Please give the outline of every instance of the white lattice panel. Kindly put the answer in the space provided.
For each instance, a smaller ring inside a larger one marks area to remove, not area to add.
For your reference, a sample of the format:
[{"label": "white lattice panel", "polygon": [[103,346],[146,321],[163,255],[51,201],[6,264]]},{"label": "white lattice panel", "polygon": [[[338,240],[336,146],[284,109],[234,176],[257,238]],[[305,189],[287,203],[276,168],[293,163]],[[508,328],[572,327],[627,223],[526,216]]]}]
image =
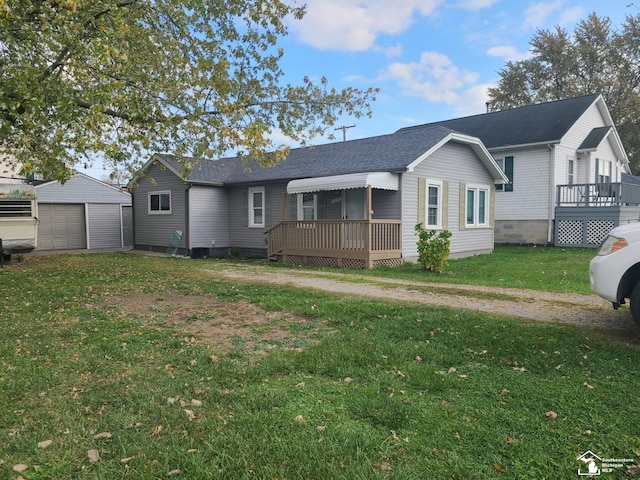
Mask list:
[{"label": "white lattice panel", "polygon": [[558,234],[557,243],[568,245],[581,245],[583,236],[583,222],[579,220],[561,220],[558,225]]},{"label": "white lattice panel", "polygon": [[615,222],[611,220],[595,220],[593,221],[589,221],[587,227],[587,243],[590,245],[597,245],[601,243],[601,242],[609,232],[609,231],[615,227]]}]

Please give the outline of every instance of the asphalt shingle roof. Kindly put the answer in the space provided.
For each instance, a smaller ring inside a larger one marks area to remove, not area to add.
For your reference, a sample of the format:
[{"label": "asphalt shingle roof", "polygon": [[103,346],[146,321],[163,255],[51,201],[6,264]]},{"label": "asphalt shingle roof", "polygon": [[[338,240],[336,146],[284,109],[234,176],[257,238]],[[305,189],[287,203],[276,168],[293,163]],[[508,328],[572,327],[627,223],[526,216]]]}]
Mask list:
[{"label": "asphalt shingle roof", "polygon": [[[212,182],[233,183],[306,178],[354,173],[387,171],[392,172],[404,171],[408,165],[453,132],[449,129],[439,125],[415,131],[399,132],[392,134],[375,137],[294,149],[290,151],[287,159],[271,167],[265,168],[252,161],[240,162],[238,158],[225,158],[217,160],[202,159],[196,162],[192,159],[187,159],[195,165],[187,181],[195,182],[212,183]],[[155,154],[179,172],[181,166],[173,156],[164,154]]]},{"label": "asphalt shingle roof", "polygon": [[[404,171],[406,167],[450,134],[456,132],[479,138],[488,149],[508,146],[558,142],[599,95],[594,94],[569,99],[404,128],[392,134],[302,148],[292,149],[286,159],[271,167],[263,167],[253,161],[248,160],[243,163],[237,157],[214,160],[203,159],[198,161],[187,159],[195,165],[187,181],[198,183],[240,183],[276,180],[284,180],[368,172],[393,172]],[[156,154],[174,169],[179,172],[180,165],[172,155]],[[604,129],[594,129],[584,142],[589,144],[598,141],[598,135],[605,135]]]},{"label": "asphalt shingle roof", "polygon": [[595,150],[599,146],[602,141],[611,130],[611,126],[606,126],[604,127],[599,127],[592,129],[579,147],[577,151],[584,150]]},{"label": "asphalt shingle roof", "polygon": [[399,130],[399,132],[426,129],[437,125],[446,127],[481,139],[485,146],[489,149],[505,146],[535,144],[559,141],[568,130],[598,97],[598,93],[579,97],[472,116],[448,120],[410,127]]}]

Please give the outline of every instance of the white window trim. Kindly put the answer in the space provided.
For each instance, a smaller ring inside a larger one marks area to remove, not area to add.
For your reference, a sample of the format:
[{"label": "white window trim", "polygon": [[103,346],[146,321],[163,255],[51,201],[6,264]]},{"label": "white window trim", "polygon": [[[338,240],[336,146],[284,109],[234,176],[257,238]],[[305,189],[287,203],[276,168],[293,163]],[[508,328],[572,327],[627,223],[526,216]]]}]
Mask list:
[{"label": "white window trim", "polygon": [[[170,190],[165,190],[163,191],[152,191],[148,192],[148,215],[168,215],[172,213],[172,198]],[[159,208],[161,208],[161,195],[169,195],[169,210],[152,210],[151,205],[151,196],[159,196]]]},{"label": "white window trim", "polygon": [[[471,184],[467,184],[464,199],[465,197],[465,222],[466,228],[485,228],[489,226],[490,206],[490,187],[487,185]],[[467,218],[467,206],[468,192],[473,190],[475,200],[474,204],[473,223],[468,223]],[[479,201],[479,191],[485,191],[485,221],[482,223],[478,223],[480,202]]]},{"label": "white window trim", "polygon": [[[426,179],[425,184],[425,194],[424,196],[425,200],[424,213],[425,217],[423,220],[423,224],[425,227],[425,229],[442,229],[443,203],[443,181],[432,180]],[[438,189],[437,208],[437,225],[431,225],[428,223],[429,213],[429,187],[435,187]]]},{"label": "white window trim", "polygon": [[[265,216],[266,212],[265,207],[265,187],[250,187],[248,190],[248,228],[265,228]],[[262,223],[255,223],[254,220],[255,219],[254,212],[253,197],[255,193],[260,193],[262,197],[262,206],[260,207],[262,210]]]},{"label": "white window trim", "polygon": [[[304,208],[303,201],[304,193],[299,193],[301,194],[297,194],[297,221],[301,221],[305,220],[304,215]],[[313,193],[313,220],[317,220],[317,194]],[[311,208],[310,206],[306,208]]]},{"label": "white window trim", "polygon": [[574,157],[567,157],[567,182],[570,186],[571,185],[575,184],[576,172],[576,162]]}]

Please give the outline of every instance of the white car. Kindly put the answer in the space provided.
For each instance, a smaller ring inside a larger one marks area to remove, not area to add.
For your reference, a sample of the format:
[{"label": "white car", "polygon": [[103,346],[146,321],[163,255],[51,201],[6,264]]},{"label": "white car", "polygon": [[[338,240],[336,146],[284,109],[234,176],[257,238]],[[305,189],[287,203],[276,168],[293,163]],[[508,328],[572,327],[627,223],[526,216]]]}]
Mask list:
[{"label": "white car", "polygon": [[614,310],[624,303],[629,298],[631,312],[635,322],[640,326],[640,222],[617,227],[612,230],[602,243],[597,254],[590,262],[589,271],[591,290],[603,298],[612,302]]}]

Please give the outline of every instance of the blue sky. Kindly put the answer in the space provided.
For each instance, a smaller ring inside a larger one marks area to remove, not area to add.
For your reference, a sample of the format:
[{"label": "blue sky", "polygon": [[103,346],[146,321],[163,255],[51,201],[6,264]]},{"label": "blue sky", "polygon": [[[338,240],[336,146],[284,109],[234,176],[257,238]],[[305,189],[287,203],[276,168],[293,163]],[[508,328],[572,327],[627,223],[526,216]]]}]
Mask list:
[{"label": "blue sky", "polygon": [[[553,29],[556,24],[571,33],[577,23],[593,12],[611,19],[614,27],[620,26],[627,15],[640,15],[640,5],[623,0],[552,0],[544,1],[522,0],[296,0],[308,6],[305,19],[290,23],[290,34],[279,44],[284,50],[283,66],[289,83],[300,84],[305,75],[317,80],[323,76],[327,77],[330,85],[340,89],[349,86],[361,88],[379,87],[381,92],[373,106],[373,118],[345,118],[338,125],[356,125],[346,131],[347,140],[391,133],[405,126],[486,112],[487,88],[497,84],[499,71],[507,60],[520,60],[528,56],[529,42],[537,29]],[[97,167],[83,172],[101,179],[105,172]],[[336,141],[342,140],[342,132],[335,130]],[[315,143],[328,143],[330,139],[317,139]],[[274,132],[276,142],[284,141]]]}]

